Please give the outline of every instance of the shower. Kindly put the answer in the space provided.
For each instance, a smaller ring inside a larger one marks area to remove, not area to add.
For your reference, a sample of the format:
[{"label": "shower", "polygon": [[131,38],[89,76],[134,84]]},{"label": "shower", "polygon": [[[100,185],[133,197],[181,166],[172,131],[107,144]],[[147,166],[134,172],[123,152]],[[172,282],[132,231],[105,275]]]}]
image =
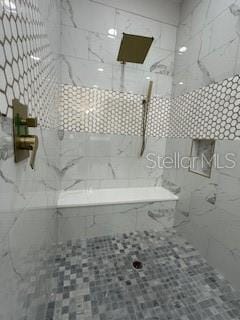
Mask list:
[{"label": "shower", "polygon": [[143,99],[142,103],[143,107],[142,122],[142,131],[143,129],[142,136],[142,145],[140,153],[140,157],[142,157],[144,153],[146,145],[146,138],[147,124],[149,108],[152,91],[153,85],[153,81],[150,81],[149,84],[147,95],[146,99]]},{"label": "shower", "polygon": [[[125,88],[124,87],[124,82],[125,66],[127,62],[139,64],[143,64],[149,51],[154,40],[154,37],[149,37],[129,34],[123,33],[123,37],[121,43],[117,59],[119,61],[122,63],[121,76],[121,89]],[[143,108],[142,115],[142,144],[140,153],[140,157],[143,156],[146,144],[146,137],[147,123],[149,107],[152,92],[153,82],[154,81],[150,81],[147,94],[146,99],[143,99],[142,104]]]}]

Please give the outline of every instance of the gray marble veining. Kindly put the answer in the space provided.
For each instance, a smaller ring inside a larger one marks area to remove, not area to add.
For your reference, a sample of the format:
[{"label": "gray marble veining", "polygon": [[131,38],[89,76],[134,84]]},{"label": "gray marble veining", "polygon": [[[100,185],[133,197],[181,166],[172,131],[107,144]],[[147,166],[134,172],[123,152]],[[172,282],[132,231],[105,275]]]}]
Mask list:
[{"label": "gray marble veining", "polygon": [[[156,94],[165,95],[170,93],[172,84],[173,59],[175,48],[176,33],[177,29],[175,25],[169,22],[174,15],[177,19],[176,5],[174,9],[164,15],[165,22],[151,18],[155,13],[153,10],[147,19],[144,14],[140,15],[129,9],[129,4],[121,4],[122,10],[115,4],[110,6],[106,3],[101,3],[93,1],[76,2],[69,0],[62,0],[62,23],[61,23],[63,43],[61,50],[62,60],[62,79],[64,84],[72,84],[85,87],[91,87],[96,86],[100,88],[115,90],[130,90],[141,95],[145,90],[147,83],[146,77],[149,72],[154,73],[154,79],[156,83],[153,89]],[[149,53],[145,64],[142,65],[126,64],[123,82],[120,79],[121,65],[116,61],[123,31],[134,34],[140,34],[154,37],[153,49]],[[117,30],[117,34],[112,36],[107,33],[111,29]],[[73,43],[76,37],[79,39],[78,46]],[[104,72],[98,73],[97,71],[99,67],[103,68]],[[137,0],[135,2],[137,8],[142,10]],[[156,3],[155,6],[160,7]]]},{"label": "gray marble veining", "polygon": [[[55,167],[55,170],[62,180],[62,189],[67,190],[99,188],[136,187],[153,186],[157,186],[161,185],[163,169],[159,168],[151,169],[148,168],[146,159],[139,158],[139,154],[141,138],[132,136],[102,135],[87,133],[86,134],[65,132],[64,138],[61,142],[61,161],[60,168]],[[157,149],[160,154],[164,155],[165,143],[165,139],[154,138],[150,137],[147,142],[147,148],[146,152]]]},{"label": "gray marble veining", "polygon": [[[2,28],[0,45],[1,57],[0,65],[2,77],[0,83],[1,112],[8,111],[7,117],[0,116],[0,255],[1,259],[0,270],[0,318],[8,320],[12,319],[21,320],[44,319],[46,303],[49,297],[49,277],[52,265],[51,257],[54,251],[57,240],[57,223],[54,213],[56,205],[56,199],[59,188],[59,178],[52,167],[59,162],[58,153],[59,149],[56,126],[56,121],[58,94],[57,75],[56,66],[60,43],[60,4],[58,0],[54,1],[49,0],[39,1],[31,0],[26,2],[14,2],[10,5],[17,8],[10,13],[6,8],[6,3],[0,3],[1,18],[4,28]],[[40,138],[35,171],[30,168],[28,159],[18,163],[14,162],[12,130],[12,101],[15,97],[29,107],[29,114],[38,117],[40,127],[30,129],[31,134],[35,134]],[[30,58],[31,53],[37,59],[41,53],[41,59],[37,62]],[[5,76],[8,83],[2,81]],[[51,47],[54,52],[49,52]],[[8,107],[4,111],[6,103]]]},{"label": "gray marble veining", "polygon": [[[184,45],[188,48],[187,52],[181,55],[177,52],[175,56],[174,81],[174,95],[177,96],[209,84],[220,81],[233,75],[239,72],[238,54],[240,22],[239,17],[239,3],[232,1],[227,1],[220,4],[214,1],[200,1],[193,6],[192,5],[191,10],[187,11],[182,10],[182,15],[180,18],[180,24],[177,41],[177,49]],[[225,24],[225,28],[221,27]]]},{"label": "gray marble veining", "polygon": [[[238,211],[240,201],[239,192],[240,188],[239,179],[239,155],[234,153],[239,147],[239,142],[221,141],[216,141],[215,153],[221,155],[231,152],[235,154],[236,167],[231,169],[213,167],[211,179],[204,178],[200,176],[195,176],[186,169],[168,170],[164,172],[164,176],[171,183],[178,184],[180,188],[178,193],[179,199],[176,208],[176,219],[174,224],[176,229],[185,237],[199,249],[208,262],[221,271],[232,283],[235,287],[240,287],[238,279],[238,272],[240,264],[239,253],[239,239],[238,226],[240,219]],[[190,149],[191,141],[182,139],[169,139],[167,146],[167,154],[172,150],[179,151]],[[224,261],[224,263],[219,263],[219,261]],[[166,187],[166,182],[163,187]]]},{"label": "gray marble veining", "polygon": [[[69,0],[65,0],[64,2],[62,1],[61,0],[62,6],[62,7],[65,11],[66,12],[67,10],[67,13],[69,16],[73,26],[76,28],[77,28],[77,23],[75,22],[74,13],[74,12],[71,1]],[[65,10],[64,6],[64,3],[66,3],[67,8]]]}]

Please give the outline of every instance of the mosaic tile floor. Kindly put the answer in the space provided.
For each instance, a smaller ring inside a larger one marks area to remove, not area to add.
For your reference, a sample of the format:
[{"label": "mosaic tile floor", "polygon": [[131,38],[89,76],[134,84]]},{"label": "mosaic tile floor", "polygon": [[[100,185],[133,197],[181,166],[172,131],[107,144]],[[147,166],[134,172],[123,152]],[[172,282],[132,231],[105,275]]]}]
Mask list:
[{"label": "mosaic tile floor", "polygon": [[[207,265],[205,261],[193,247],[179,237],[173,232],[167,231],[166,233],[142,232],[90,239],[65,244],[58,247],[52,281],[53,290],[47,309],[46,320],[172,320],[217,320],[240,319],[240,293],[234,292],[222,276]],[[143,263],[143,267],[140,271],[133,269],[132,263],[136,258]]]}]

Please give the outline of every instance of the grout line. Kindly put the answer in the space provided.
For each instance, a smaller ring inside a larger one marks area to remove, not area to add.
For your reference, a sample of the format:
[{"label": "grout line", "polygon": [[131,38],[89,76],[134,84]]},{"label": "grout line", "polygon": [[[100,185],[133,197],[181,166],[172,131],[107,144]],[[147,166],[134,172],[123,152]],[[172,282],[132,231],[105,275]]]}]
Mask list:
[{"label": "grout line", "polygon": [[164,21],[152,18],[149,17],[141,14],[139,14],[135,12],[130,11],[122,9],[118,7],[115,7],[111,5],[108,5],[96,0],[89,0],[93,3],[94,3],[107,7],[117,10],[127,13],[133,14],[133,15],[141,17],[147,19],[164,24],[175,27],[177,28],[178,24],[176,24],[165,22]]}]

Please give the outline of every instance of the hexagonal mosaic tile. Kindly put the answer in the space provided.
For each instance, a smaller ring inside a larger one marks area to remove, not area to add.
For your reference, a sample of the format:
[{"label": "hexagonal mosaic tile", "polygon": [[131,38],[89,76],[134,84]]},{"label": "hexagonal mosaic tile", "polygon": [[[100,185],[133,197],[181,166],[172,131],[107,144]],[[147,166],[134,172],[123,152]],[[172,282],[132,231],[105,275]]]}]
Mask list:
[{"label": "hexagonal mosaic tile", "polygon": [[[156,97],[152,97],[149,107],[147,135],[151,136],[184,138],[185,137],[212,139],[227,139],[232,140],[240,137],[240,76],[236,75],[220,83],[213,84],[196,91],[180,96],[175,99]],[[135,95],[131,93],[75,87],[71,85],[62,85],[61,117],[61,127],[65,130],[84,132],[104,133],[134,135],[142,135],[142,118],[143,110],[142,101],[145,96]]]},{"label": "hexagonal mosaic tile", "polygon": [[[78,87],[70,85],[63,85],[62,89],[61,108],[60,112],[61,116],[61,125],[62,129],[72,131],[131,135],[141,135],[142,131],[142,118],[143,108],[142,103],[144,96],[123,92]],[[153,97],[149,106],[149,122],[152,125],[148,127],[148,135],[157,136],[167,136],[168,132],[170,107],[169,98],[163,98]]]},{"label": "hexagonal mosaic tile", "polygon": [[17,98],[23,103],[28,105],[30,114],[38,117],[40,125],[46,127],[56,127],[57,121],[58,87],[56,77],[55,63],[50,51],[49,43],[41,18],[38,6],[34,0],[17,1],[11,0],[12,2],[0,1],[0,109],[1,113],[11,117],[11,108],[13,98]]},{"label": "hexagonal mosaic tile", "polygon": [[173,137],[188,137],[199,138],[222,139],[227,139],[232,140],[240,137],[240,76],[236,75],[220,83],[212,84],[201,89],[179,97],[172,101],[171,114],[171,120],[170,135]]}]

